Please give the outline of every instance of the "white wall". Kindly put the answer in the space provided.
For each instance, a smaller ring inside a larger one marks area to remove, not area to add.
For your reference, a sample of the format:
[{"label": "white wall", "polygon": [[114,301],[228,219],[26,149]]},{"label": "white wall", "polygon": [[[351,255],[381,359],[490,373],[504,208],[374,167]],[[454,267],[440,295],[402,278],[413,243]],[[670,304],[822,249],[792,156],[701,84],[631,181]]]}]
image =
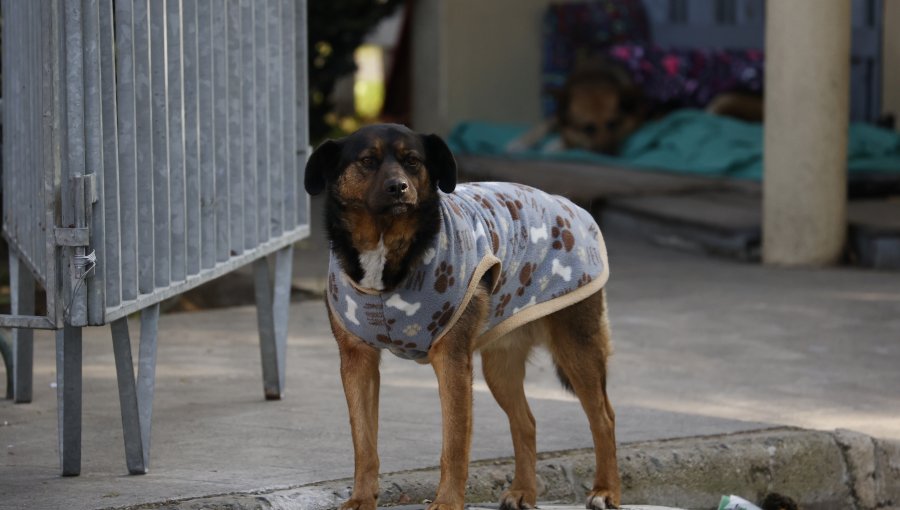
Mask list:
[{"label": "white wall", "polygon": [[413,75],[412,124],[416,130],[447,134],[457,122],[469,119],[512,122],[533,123],[541,119],[539,98],[540,86],[541,17],[550,0],[419,0],[415,5],[412,52]]}]

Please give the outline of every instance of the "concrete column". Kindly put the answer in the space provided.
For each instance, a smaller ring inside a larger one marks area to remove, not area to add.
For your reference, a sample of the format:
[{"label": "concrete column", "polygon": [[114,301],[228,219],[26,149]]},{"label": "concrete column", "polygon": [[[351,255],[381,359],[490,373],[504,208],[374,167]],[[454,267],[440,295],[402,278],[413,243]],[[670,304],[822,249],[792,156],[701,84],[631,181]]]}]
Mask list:
[{"label": "concrete column", "polygon": [[763,221],[763,261],[768,264],[796,266],[834,264],[840,260],[846,240],[846,159],[849,110],[849,80],[851,17],[850,0],[767,0],[766,30],[765,135]]}]

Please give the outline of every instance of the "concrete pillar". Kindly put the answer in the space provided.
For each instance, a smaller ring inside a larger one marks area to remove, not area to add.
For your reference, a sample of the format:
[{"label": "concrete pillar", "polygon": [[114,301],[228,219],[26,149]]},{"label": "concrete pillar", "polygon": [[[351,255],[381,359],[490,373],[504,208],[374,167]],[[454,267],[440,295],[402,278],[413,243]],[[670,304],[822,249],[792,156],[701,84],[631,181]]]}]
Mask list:
[{"label": "concrete pillar", "polygon": [[768,264],[796,266],[834,264],[840,260],[846,240],[846,170],[847,132],[849,117],[849,80],[851,17],[850,0],[768,0],[766,27],[765,135],[763,199],[763,261]]},{"label": "concrete pillar", "polygon": [[412,127],[417,130],[447,134],[459,121],[475,119],[499,122],[536,123],[543,119],[540,108],[541,18],[546,8],[553,0],[417,0],[415,4],[411,47],[413,67],[412,88]]}]

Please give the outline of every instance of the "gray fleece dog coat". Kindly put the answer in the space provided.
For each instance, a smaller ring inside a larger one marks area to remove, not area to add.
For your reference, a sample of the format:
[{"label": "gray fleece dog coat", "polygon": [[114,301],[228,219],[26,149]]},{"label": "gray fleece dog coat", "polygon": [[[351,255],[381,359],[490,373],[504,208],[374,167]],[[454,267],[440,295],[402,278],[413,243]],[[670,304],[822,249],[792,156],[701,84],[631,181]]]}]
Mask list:
[{"label": "gray fleece dog coat", "polygon": [[608,279],[608,264],[604,240],[596,223],[589,213],[562,197],[519,184],[485,182],[459,185],[454,192],[440,196],[441,228],[434,242],[395,289],[382,291],[362,287],[345,274],[333,253],[330,259],[327,299],[334,316],[344,328],[371,346],[388,349],[399,357],[424,361],[430,348],[454,325],[472,297],[481,278],[490,271],[490,310],[482,336],[485,341],[499,337],[522,325],[584,299],[601,289]]}]

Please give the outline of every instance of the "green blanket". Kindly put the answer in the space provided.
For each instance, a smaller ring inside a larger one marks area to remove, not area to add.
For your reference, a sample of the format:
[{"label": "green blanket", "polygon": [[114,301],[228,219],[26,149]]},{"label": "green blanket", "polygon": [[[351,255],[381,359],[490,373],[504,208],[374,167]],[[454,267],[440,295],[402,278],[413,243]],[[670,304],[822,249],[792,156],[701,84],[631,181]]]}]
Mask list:
[{"label": "green blanket", "polygon": [[[583,150],[550,151],[539,148],[554,144],[549,138],[538,144],[538,148],[512,154],[506,150],[506,145],[529,130],[530,126],[479,122],[465,122],[458,125],[449,136],[450,149],[462,154],[503,156],[530,159],[579,161],[689,174],[759,180],[762,175],[763,141],[763,126],[709,114],[696,110],[682,110],[646,125],[628,139],[619,157],[611,157]],[[848,169],[851,174],[862,172],[890,172],[900,175],[900,133],[861,123],[854,123],[849,126]]]}]

